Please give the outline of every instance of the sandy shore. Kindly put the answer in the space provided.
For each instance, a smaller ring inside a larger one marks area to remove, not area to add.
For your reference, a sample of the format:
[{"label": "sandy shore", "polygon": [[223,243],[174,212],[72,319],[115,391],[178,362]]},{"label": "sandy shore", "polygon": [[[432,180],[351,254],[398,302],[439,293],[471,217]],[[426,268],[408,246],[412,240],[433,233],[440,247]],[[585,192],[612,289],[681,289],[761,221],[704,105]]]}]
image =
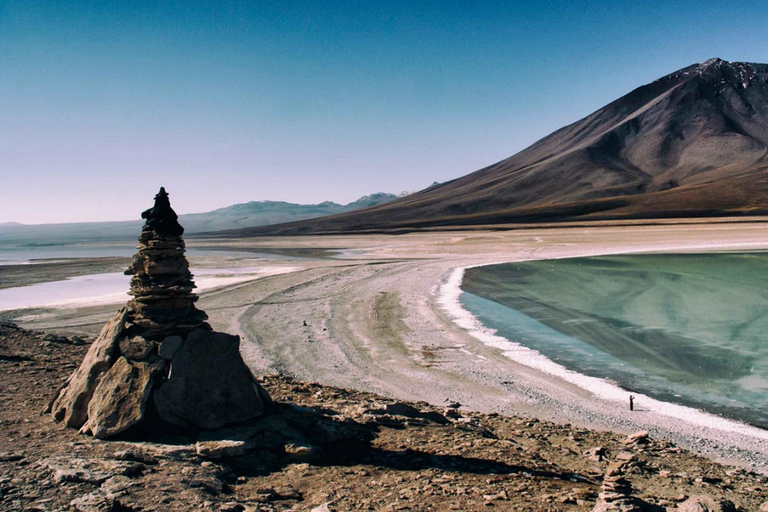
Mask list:
[{"label": "sandy shore", "polygon": [[[765,431],[725,424],[691,422],[684,412],[675,416],[650,401],[630,414],[624,401],[598,395],[563,376],[554,375],[513,361],[505,351],[477,334],[477,327],[457,320],[456,303],[450,299],[450,280],[459,268],[501,262],[617,253],[768,249],[768,229],[762,223],[532,229],[501,232],[486,231],[385,236],[265,238],[205,242],[231,248],[309,249],[316,247],[341,250],[341,259],[282,262],[294,271],[253,280],[203,293],[200,303],[217,329],[238,333],[245,339],[241,350],[256,374],[282,373],[307,381],[363,390],[408,400],[422,400],[438,406],[457,401],[470,410],[526,415],[593,428],[626,432],[647,430],[653,435],[722,460],[746,463],[764,471],[768,466],[768,438]],[[103,306],[44,312],[20,323],[26,327],[92,333],[112,310]]]}]

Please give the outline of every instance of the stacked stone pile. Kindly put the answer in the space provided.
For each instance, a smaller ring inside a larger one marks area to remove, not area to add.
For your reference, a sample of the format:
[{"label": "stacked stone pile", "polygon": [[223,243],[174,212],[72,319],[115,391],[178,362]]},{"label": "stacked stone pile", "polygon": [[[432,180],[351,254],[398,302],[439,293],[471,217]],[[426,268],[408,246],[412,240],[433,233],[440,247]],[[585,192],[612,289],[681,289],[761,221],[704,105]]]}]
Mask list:
[{"label": "stacked stone pile", "polygon": [[626,452],[620,453],[615,461],[610,463],[606,471],[602,484],[598,502],[592,512],[616,511],[627,512],[641,511],[643,509],[639,502],[632,495],[632,485],[625,477],[625,473],[627,469],[635,460],[634,454]]},{"label": "stacked stone pile", "polygon": [[134,324],[148,330],[189,330],[201,326],[208,316],[194,306],[198,297],[192,292],[195,287],[184,253],[185,246],[182,236],[184,229],[179,225],[177,216],[171,207],[167,194],[162,187],[155,199],[155,206],[141,214],[146,221],[139,238],[138,251],[125,274],[132,275],[130,293],[135,298],[127,303]]},{"label": "stacked stone pile", "polygon": [[205,322],[207,315],[195,307],[194,283],[184,253],[183,231],[169,202],[167,193],[161,187],[153,207],[142,214],[146,221],[139,239],[138,251],[126,274],[132,275],[130,294],[134,297],[104,327],[80,366],[53,399],[49,409],[55,420],[99,438],[110,437],[142,424],[156,423],[191,429],[214,429],[253,418],[262,414],[267,396],[250,373],[239,354],[239,337],[215,331]]}]

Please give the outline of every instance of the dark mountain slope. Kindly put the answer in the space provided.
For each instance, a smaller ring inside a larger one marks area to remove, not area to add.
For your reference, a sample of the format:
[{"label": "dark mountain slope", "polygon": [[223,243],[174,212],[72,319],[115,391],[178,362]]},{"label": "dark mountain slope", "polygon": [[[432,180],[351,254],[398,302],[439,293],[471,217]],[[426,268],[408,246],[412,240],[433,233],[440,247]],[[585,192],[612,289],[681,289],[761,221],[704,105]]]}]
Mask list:
[{"label": "dark mountain slope", "polygon": [[587,117],[544,138],[514,156],[463,177],[376,207],[313,221],[242,231],[246,234],[354,231],[449,225],[616,218],[679,217],[768,213],[768,125],[768,64],[733,63],[714,59],[683,69],[633,91]]}]

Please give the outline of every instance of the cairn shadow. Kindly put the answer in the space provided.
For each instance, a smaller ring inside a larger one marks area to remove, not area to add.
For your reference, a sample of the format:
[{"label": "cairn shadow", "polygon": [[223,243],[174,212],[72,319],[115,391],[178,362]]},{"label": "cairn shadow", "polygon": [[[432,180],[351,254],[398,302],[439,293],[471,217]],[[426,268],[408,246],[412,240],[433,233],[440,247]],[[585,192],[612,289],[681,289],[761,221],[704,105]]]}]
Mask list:
[{"label": "cairn shadow", "polygon": [[499,461],[458,455],[452,455],[434,454],[417,450],[389,451],[371,447],[351,457],[342,457],[327,461],[332,465],[345,466],[363,464],[384,467],[400,471],[417,471],[431,469],[481,475],[499,475],[522,474],[535,477],[573,481],[595,483],[594,481],[584,476],[570,472],[560,472],[535,469],[524,466],[504,463]]},{"label": "cairn shadow", "polygon": [[[253,450],[241,455],[226,459],[235,475],[248,477],[265,476],[280,471],[290,464],[305,463],[317,466],[348,466],[365,465],[388,468],[399,471],[417,471],[430,469],[480,475],[502,475],[521,474],[525,476],[595,484],[593,480],[585,476],[570,472],[538,469],[494,460],[456,455],[435,454],[417,450],[390,451],[372,446],[372,442],[380,430],[377,424],[363,424],[347,419],[338,419],[313,409],[284,404],[274,404],[269,413],[248,425],[227,429],[204,436],[211,440],[247,436],[254,441]],[[431,423],[443,425],[449,422],[442,416],[442,420],[433,417]],[[424,427],[403,426],[406,429]]]},{"label": "cairn shadow", "polygon": [[[165,426],[156,420],[145,422],[142,427],[112,438],[129,442],[144,442],[183,447],[197,443],[211,446],[213,450],[218,442],[235,442],[242,445],[242,450],[235,453],[224,453],[215,457],[227,463],[235,477],[250,477],[265,476],[282,471],[287,465],[304,463],[324,467],[332,466],[347,467],[362,465],[387,468],[398,471],[411,472],[429,469],[479,475],[509,475],[518,474],[530,477],[597,484],[592,478],[572,472],[540,469],[501,461],[468,456],[438,454],[412,449],[392,451],[372,446],[372,442],[383,427],[405,430],[447,425],[451,421],[438,413],[424,413],[412,407],[399,405],[391,410],[373,410],[374,415],[380,414],[380,420],[365,424],[343,417],[331,409],[303,407],[287,403],[271,403],[263,415],[247,422],[213,431],[181,431],[176,427]],[[416,426],[394,420],[391,414],[395,414],[403,420],[416,420],[420,423]],[[492,433],[479,430],[478,435],[484,437],[495,437]]]}]

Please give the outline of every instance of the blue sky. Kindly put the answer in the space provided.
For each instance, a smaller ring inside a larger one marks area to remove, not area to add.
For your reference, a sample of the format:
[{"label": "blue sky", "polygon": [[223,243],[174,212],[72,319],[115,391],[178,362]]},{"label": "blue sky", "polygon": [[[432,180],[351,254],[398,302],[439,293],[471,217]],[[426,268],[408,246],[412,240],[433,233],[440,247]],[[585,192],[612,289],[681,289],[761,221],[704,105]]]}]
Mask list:
[{"label": "blue sky", "polygon": [[328,200],[347,203],[369,192],[415,190],[469,173],[513,154],[563,125],[569,124],[643,84],[682,67],[714,57],[737,61],[768,62],[768,2],[649,1],[513,2],[453,1],[177,1],[88,1],[0,0],[0,220],[30,223],[136,219],[162,184],[167,188],[178,213],[205,211],[240,202],[268,199],[307,203]]}]

